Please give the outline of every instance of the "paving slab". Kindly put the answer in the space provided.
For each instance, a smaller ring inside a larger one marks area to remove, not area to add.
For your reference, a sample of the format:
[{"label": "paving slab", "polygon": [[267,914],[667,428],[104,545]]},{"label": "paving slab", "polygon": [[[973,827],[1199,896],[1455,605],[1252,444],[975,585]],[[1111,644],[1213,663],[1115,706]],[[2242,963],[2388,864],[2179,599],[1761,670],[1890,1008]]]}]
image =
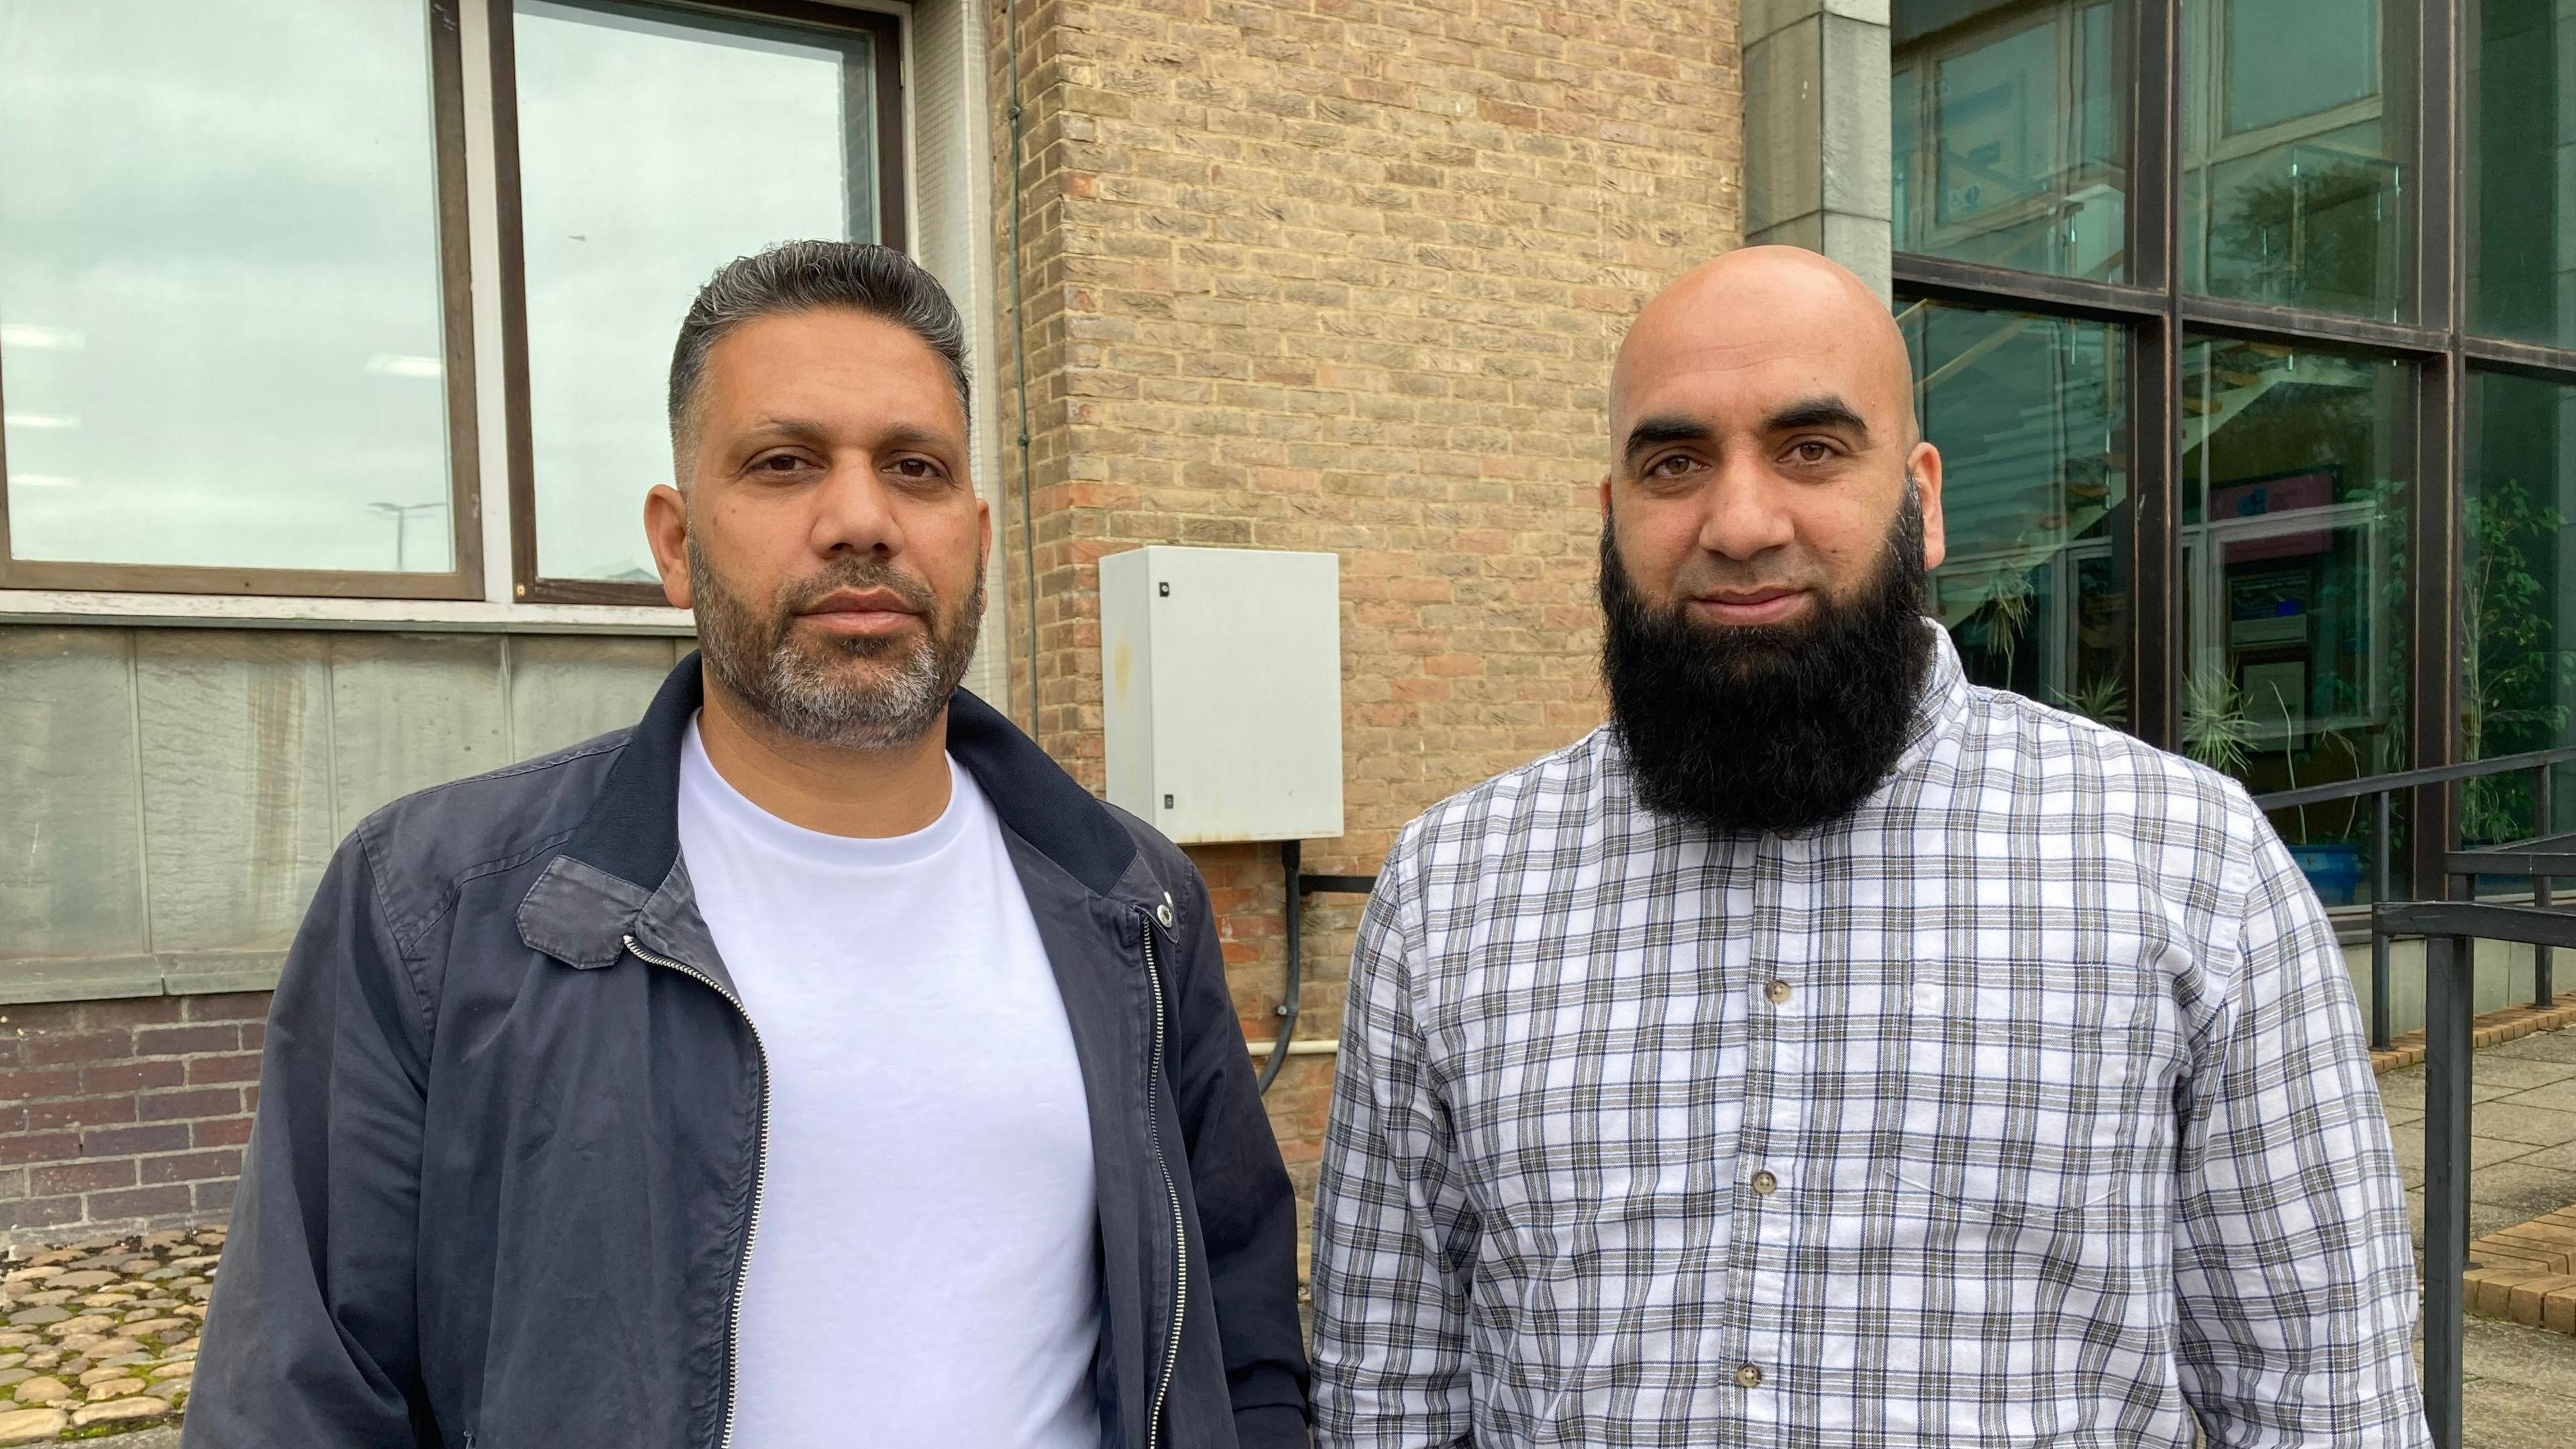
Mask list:
[{"label": "paving slab", "polygon": [[[2519,1106],[2543,1108],[2565,1112],[2576,1112],[2576,1080],[2562,1080],[2521,1089],[2492,1099]],[[2525,1066],[2536,1065],[2529,1063],[2511,1063],[2498,1065]]]},{"label": "paving slab", "polygon": [[2576,1172],[2533,1165],[2527,1159],[2473,1169],[2471,1183],[2471,1202],[2515,1210],[2526,1220],[2576,1204]]},{"label": "paving slab", "polygon": [[2576,1142],[2576,1112],[2516,1104],[2513,1100],[2498,1099],[2473,1103],[2472,1131],[2475,1136],[2528,1144],[2535,1147],[2550,1147]]},{"label": "paving slab", "polygon": [[2498,1060],[2540,1060],[2576,1064],[2576,1032],[2553,1031],[2536,1033],[2490,1048],[2480,1053],[2481,1064],[2491,1056]]}]

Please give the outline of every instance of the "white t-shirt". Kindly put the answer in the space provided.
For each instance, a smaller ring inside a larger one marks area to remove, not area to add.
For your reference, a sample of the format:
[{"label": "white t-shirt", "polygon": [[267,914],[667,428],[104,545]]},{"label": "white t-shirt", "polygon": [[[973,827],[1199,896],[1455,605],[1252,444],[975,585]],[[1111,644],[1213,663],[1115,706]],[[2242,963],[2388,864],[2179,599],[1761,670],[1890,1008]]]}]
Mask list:
[{"label": "white t-shirt", "polygon": [[1074,1045],[1051,969],[989,800],[952,760],[952,800],[937,823],[906,837],[861,840],[808,831],[772,816],[740,794],[712,768],[693,719],[683,746],[677,830],[700,909],[760,1036],[769,1072],[769,1152],[757,1234],[743,1292],[735,1437],[739,1449],[875,1445],[989,1449],[1097,1449],[1101,1425],[1090,1373],[1101,1326],[1092,1141]]}]

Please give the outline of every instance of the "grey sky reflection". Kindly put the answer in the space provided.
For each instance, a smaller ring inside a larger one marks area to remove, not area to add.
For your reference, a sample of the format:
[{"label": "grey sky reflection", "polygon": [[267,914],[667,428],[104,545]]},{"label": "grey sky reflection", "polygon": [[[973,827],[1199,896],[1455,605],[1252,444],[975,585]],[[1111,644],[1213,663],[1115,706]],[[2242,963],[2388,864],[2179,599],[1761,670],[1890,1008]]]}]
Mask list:
[{"label": "grey sky reflection", "polygon": [[[226,0],[0,0],[0,437],[5,437],[13,553],[24,559],[368,570],[395,568],[395,526],[370,504],[438,504],[448,493],[426,22],[418,0]],[[406,561],[416,571],[450,568],[449,530],[413,519]]]},{"label": "grey sky reflection", "polygon": [[[719,32],[520,0],[515,27],[540,573],[552,578],[652,577],[640,519],[645,491],[672,475],[664,408],[665,378],[676,331],[698,287],[722,263],[780,240],[847,235],[844,79],[864,90],[865,66],[847,66],[837,38],[811,45],[785,31]],[[861,93],[851,100],[863,123],[871,102]],[[850,38],[863,61],[865,37]]]}]

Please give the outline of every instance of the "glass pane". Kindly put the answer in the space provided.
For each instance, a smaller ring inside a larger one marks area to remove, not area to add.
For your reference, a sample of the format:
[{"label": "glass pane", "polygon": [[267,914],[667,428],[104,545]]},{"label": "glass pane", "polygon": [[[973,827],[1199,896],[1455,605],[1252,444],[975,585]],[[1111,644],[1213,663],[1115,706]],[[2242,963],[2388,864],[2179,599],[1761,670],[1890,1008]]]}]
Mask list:
[{"label": "glass pane", "polygon": [[439,573],[453,569],[427,8],[420,0],[243,0],[216,6],[197,0],[0,0],[0,423],[12,551],[19,560]]},{"label": "glass pane", "polygon": [[2126,728],[2124,621],[2129,596],[2123,563],[2128,522],[2127,339],[2108,325],[1922,301],[1900,304],[1900,322],[1913,356],[1923,434],[1943,452],[1947,560],[1931,579],[1933,611],[1951,631],[1969,676]]},{"label": "glass pane", "polygon": [[2472,0],[2466,7],[2471,32],[2463,48],[2467,295],[2469,329],[2486,335],[2576,347],[2576,15],[2555,0]]},{"label": "glass pane", "polygon": [[[2466,389],[2465,483],[2462,525],[2460,724],[2465,757],[2479,759],[2576,743],[2576,533],[2576,387],[2511,375],[2471,372]],[[2477,843],[2521,839],[2537,833],[2530,776],[2518,774],[2466,783],[2462,796],[2464,839]],[[2551,826],[2564,830],[2575,816],[2576,769],[2561,765],[2553,770]]]},{"label": "glass pane", "polygon": [[640,518],[645,491],[672,476],[664,398],[676,332],[697,290],[721,264],[780,241],[805,238],[877,240],[874,59],[867,34],[750,23],[673,10],[518,1],[514,13],[539,573],[549,578],[653,580]]},{"label": "glass pane", "polygon": [[[2346,780],[2407,767],[2405,545],[2412,482],[2408,435],[2414,400],[2414,374],[2402,363],[2324,351],[2199,336],[2183,348],[2182,464],[2186,622],[2183,752],[2244,782],[2256,794]],[[2365,860],[2371,808],[2362,800],[2275,814],[2275,821],[2331,904],[2353,899],[2349,871]]]},{"label": "glass pane", "polygon": [[1954,23],[1962,6],[1937,0],[1900,0],[1895,7],[1891,102],[1896,249],[2014,268],[2112,281],[2124,280],[2126,115],[2113,74],[2114,3],[2008,3],[1977,7],[1973,21]]},{"label": "glass pane", "polygon": [[2413,59],[2407,40],[2414,7],[2394,0],[2186,0],[2184,29],[2184,287],[2196,293],[2392,319],[2408,314],[2408,220],[2413,188]]}]

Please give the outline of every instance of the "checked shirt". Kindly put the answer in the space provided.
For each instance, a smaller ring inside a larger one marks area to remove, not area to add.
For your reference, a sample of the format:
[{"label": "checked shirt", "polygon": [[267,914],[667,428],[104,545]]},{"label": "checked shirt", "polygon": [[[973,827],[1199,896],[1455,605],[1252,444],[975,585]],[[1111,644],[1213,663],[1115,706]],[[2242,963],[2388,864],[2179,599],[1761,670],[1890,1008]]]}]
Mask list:
[{"label": "checked shirt", "polygon": [[2414,1446],[2427,1442],[2409,1349],[2416,1295],[2405,1207],[2342,957],[2314,894],[2237,785],[2113,731],[1966,681],[1943,634],[1925,699],[1896,770],[1852,817],[1812,832],[1726,836],[1644,811],[1607,730],[1438,805],[1400,837],[1361,925],[1318,1199],[1314,1255],[1318,1436],[1323,1446],[2133,1446],[2250,1445]]}]

